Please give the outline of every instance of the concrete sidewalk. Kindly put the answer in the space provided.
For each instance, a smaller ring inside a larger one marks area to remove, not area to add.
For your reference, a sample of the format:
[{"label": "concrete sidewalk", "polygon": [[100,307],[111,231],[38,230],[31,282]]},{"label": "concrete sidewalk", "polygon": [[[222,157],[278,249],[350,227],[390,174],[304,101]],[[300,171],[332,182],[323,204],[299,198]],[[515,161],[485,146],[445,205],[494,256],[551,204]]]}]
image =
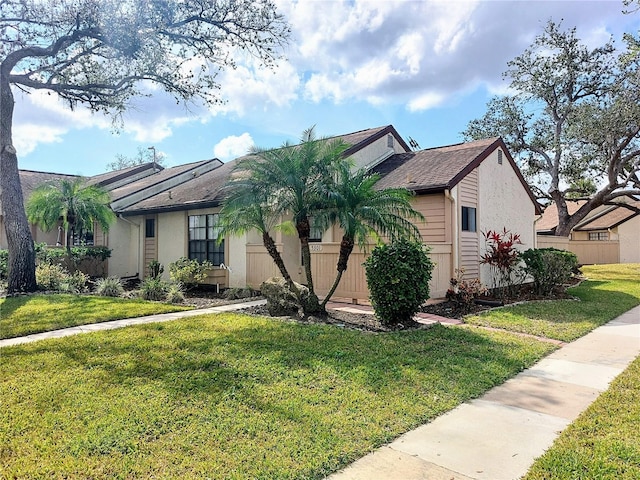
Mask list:
[{"label": "concrete sidewalk", "polygon": [[478,399],[468,402],[437,418],[432,422],[407,433],[328,478],[332,480],[454,480],[476,479],[505,480],[518,479],[526,473],[535,459],[551,446],[558,434],[584,411],[640,353],[640,305],[585,336],[561,348],[504,384],[494,388]]}]

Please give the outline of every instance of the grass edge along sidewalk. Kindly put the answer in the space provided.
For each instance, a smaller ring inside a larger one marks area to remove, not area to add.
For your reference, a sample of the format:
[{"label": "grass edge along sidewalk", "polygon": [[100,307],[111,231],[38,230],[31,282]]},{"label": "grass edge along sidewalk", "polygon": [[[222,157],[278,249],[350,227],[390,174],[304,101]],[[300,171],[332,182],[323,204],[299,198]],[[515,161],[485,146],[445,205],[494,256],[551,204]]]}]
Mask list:
[{"label": "grass edge along sidewalk", "polygon": [[614,380],[606,391],[565,430],[561,434],[550,449],[537,459],[523,480],[567,480],[584,479],[635,480],[640,478],[640,355],[629,367]]},{"label": "grass edge along sidewalk", "polygon": [[606,323],[634,307],[640,304],[640,264],[617,264],[613,265],[583,266],[582,270],[587,279],[579,285],[568,290],[577,300],[534,301],[492,310],[480,315],[465,317],[465,323],[501,329],[545,337],[567,342],[580,338],[597,327]]},{"label": "grass edge along sidewalk", "polygon": [[66,294],[39,294],[0,298],[0,339],[13,338],[78,326],[136,317],[190,310],[192,307],[156,302],[151,302],[140,299],[129,299],[88,295]]},{"label": "grass edge along sidewalk", "polygon": [[373,334],[322,325],[306,325],[226,313],[74,336],[3,348],[0,391],[5,406],[0,413],[0,460],[6,477],[64,476],[70,478],[102,477],[223,478],[321,478],[404,433],[505,381],[554,349],[554,345],[506,333],[437,326],[420,331]]}]

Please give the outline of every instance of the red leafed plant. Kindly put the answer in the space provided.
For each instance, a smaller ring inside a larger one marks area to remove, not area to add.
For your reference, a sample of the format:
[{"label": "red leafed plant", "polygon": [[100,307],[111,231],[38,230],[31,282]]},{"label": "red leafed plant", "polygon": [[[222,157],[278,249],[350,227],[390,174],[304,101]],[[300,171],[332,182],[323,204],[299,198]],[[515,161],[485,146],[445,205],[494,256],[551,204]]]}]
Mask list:
[{"label": "red leafed plant", "polygon": [[485,240],[486,252],[481,257],[480,263],[489,265],[492,271],[494,294],[503,295],[506,293],[512,293],[511,290],[514,285],[521,283],[519,264],[521,260],[516,245],[522,245],[519,234],[515,234],[509,231],[505,227],[502,232],[490,230],[482,233]]}]

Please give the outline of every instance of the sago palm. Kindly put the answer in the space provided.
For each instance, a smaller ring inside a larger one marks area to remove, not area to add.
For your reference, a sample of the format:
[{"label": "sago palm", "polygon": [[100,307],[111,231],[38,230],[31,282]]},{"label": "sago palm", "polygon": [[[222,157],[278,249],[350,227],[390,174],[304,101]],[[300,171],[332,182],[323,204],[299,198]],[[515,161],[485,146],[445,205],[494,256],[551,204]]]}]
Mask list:
[{"label": "sago palm", "polygon": [[27,217],[30,222],[39,226],[44,231],[50,231],[62,221],[62,225],[66,232],[66,244],[68,255],[71,251],[72,232],[82,230],[93,231],[94,222],[99,224],[103,231],[108,231],[110,225],[116,218],[109,205],[110,201],[109,192],[95,185],[86,185],[81,178],[70,180],[63,179],[58,182],[42,185],[34,190],[27,203],[26,207]]},{"label": "sago palm", "polygon": [[377,237],[387,237],[392,241],[399,238],[406,238],[421,241],[421,234],[411,219],[424,220],[423,216],[410,205],[411,192],[405,189],[394,188],[376,190],[375,185],[380,177],[376,174],[369,174],[364,168],[352,173],[349,163],[343,162],[339,168],[333,185],[329,186],[326,192],[330,207],[317,217],[322,226],[337,225],[343,230],[337,267],[337,273],[334,283],[321,305],[323,309],[337,288],[348,263],[349,258],[356,244],[363,247]]}]

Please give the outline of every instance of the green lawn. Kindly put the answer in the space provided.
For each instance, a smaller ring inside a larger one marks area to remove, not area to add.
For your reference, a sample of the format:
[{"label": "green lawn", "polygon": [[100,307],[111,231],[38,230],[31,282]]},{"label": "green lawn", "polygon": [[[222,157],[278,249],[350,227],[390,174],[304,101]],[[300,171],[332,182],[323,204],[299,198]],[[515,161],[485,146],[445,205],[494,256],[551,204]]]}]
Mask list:
[{"label": "green lawn", "polygon": [[438,326],[421,331],[372,334],[323,325],[305,325],[228,313],[106,331],[3,348],[0,369],[0,460],[5,478],[122,478],[319,479],[407,431],[510,378],[556,348],[551,344],[507,333]]},{"label": "green lawn", "polygon": [[581,270],[588,279],[576,287],[569,289],[569,293],[579,299],[579,301],[568,300],[537,302],[532,302],[494,310],[478,315],[465,318],[466,323],[503,329],[531,334],[564,341],[572,341],[584,335],[595,328],[609,321],[640,303],[640,264],[586,266]]},{"label": "green lawn", "polygon": [[83,295],[54,294],[56,295],[35,295],[0,298],[0,339],[10,338],[75,326],[141,316],[185,310],[191,308],[154,302],[149,302],[137,299],[124,299]]},{"label": "green lawn", "polygon": [[560,435],[552,447],[541,457],[537,459],[524,480],[635,480],[640,479],[640,357],[633,362],[587,410]]}]

